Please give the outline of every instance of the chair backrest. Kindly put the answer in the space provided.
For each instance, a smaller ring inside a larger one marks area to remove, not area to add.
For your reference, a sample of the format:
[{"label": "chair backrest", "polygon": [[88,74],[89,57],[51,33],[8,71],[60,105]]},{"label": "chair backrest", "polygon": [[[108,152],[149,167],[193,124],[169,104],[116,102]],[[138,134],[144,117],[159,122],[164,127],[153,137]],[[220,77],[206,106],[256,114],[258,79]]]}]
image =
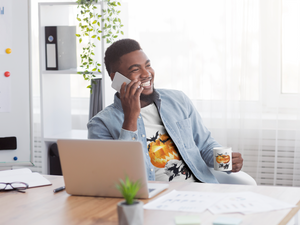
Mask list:
[{"label": "chair backrest", "polygon": [[230,173],[218,171],[216,171],[212,168],[210,168],[211,171],[220,184],[235,184],[248,185],[252,185],[256,186],[257,184],[255,180],[248,174],[242,171],[241,171],[234,173]]},{"label": "chair backrest", "polygon": [[50,175],[62,175],[62,171],[60,161],[59,154],[58,150],[57,143],[52,143],[54,144],[51,144],[49,149],[50,167]]}]

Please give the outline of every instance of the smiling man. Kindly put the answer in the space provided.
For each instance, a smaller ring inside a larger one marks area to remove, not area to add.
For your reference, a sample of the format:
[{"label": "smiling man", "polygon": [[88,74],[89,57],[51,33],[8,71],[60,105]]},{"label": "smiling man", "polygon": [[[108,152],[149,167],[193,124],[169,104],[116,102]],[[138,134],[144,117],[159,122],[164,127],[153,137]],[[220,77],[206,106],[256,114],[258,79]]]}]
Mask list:
[{"label": "smiling man", "polygon": [[[116,139],[140,141],[143,146],[145,162],[148,176],[148,180],[167,181],[180,181],[195,182],[218,183],[216,179],[210,171],[208,167],[213,167],[213,153],[212,148],[221,146],[211,137],[211,134],[204,125],[200,115],[197,111],[188,97],[182,91],[159,89],[155,90],[154,85],[155,73],[147,56],[136,41],[131,39],[122,39],[112,44],[107,50],[105,54],[105,63],[107,71],[113,81],[116,71],[122,74],[132,81],[128,85],[124,83],[121,88],[120,93],[116,93],[114,99],[114,103],[101,111],[90,120],[88,124],[88,139]],[[238,172],[242,168],[243,160],[240,153],[235,152],[232,154],[233,158],[232,172]]]}]

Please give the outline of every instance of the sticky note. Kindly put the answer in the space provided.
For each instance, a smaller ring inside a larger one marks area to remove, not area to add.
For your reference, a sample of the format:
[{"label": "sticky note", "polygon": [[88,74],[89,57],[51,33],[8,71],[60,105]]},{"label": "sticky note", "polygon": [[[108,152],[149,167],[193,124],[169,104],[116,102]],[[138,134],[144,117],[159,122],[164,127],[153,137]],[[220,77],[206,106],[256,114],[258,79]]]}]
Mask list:
[{"label": "sticky note", "polygon": [[199,216],[192,215],[189,215],[185,216],[177,216],[175,217],[175,221],[176,225],[197,225],[201,224],[201,221]]},{"label": "sticky note", "polygon": [[241,218],[231,217],[220,217],[216,219],[215,219],[213,223],[213,225],[236,225],[240,224],[242,220]]}]

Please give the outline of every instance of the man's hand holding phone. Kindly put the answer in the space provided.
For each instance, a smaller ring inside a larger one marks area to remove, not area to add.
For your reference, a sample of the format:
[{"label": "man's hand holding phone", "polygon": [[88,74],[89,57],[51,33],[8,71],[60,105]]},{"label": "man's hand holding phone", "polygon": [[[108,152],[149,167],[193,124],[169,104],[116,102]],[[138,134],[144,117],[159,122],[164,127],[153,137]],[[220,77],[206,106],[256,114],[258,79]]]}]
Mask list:
[{"label": "man's hand holding phone", "polygon": [[122,106],[124,113],[124,119],[123,126],[122,128],[126,130],[135,131],[137,130],[137,120],[140,113],[141,106],[140,103],[140,96],[144,88],[140,86],[141,82],[137,80],[130,80],[124,76],[117,72],[116,71],[115,78],[114,76],[112,87],[116,87],[115,89],[118,91],[117,89],[119,85],[119,82],[122,82],[120,86],[120,91],[119,89],[121,104],[122,102]]}]

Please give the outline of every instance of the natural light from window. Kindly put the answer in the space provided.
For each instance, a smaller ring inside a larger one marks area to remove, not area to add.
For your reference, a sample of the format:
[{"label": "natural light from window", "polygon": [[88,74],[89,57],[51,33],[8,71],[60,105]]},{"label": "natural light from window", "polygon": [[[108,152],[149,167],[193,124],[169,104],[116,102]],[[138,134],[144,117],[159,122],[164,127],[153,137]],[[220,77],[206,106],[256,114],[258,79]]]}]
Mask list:
[{"label": "natural light from window", "polygon": [[[259,68],[259,6],[258,1],[251,1],[247,4],[243,1],[232,1],[216,0],[210,1],[194,0],[184,5],[182,1],[174,1],[168,0],[160,1],[128,0],[128,13],[129,17],[128,28],[128,37],[138,40],[152,62],[152,65],[156,72],[155,84],[157,88],[168,88],[181,90],[194,100],[259,100],[259,81],[260,77]],[[245,17],[244,10],[246,6],[249,14]]]},{"label": "natural light from window", "polygon": [[296,0],[283,0],[282,3],[282,85],[281,90],[282,88],[282,93],[299,93],[299,77],[300,47],[300,15],[299,11],[300,7],[300,2]]}]

